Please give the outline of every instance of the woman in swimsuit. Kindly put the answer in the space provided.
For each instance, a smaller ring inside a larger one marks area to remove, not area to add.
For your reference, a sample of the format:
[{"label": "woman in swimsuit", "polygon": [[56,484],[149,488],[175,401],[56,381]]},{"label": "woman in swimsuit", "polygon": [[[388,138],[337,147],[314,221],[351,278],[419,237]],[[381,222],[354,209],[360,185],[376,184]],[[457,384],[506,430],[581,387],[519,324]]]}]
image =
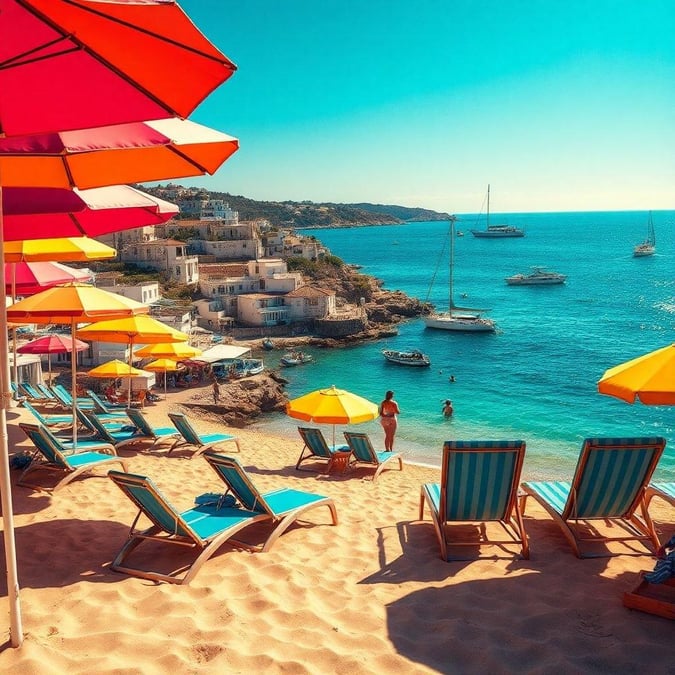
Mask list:
[{"label": "woman in swimsuit", "polygon": [[384,439],[385,451],[393,452],[394,439],[397,427],[397,419],[396,415],[400,414],[400,410],[397,403],[393,399],[394,391],[387,391],[384,399],[379,406],[380,422],[384,431]]}]

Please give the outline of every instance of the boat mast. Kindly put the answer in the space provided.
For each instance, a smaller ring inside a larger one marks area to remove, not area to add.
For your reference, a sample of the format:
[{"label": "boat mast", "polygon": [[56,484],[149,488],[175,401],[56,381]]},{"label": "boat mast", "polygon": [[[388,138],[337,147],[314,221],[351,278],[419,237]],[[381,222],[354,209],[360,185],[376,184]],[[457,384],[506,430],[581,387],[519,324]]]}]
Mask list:
[{"label": "boat mast", "polygon": [[449,315],[452,316],[452,310],[454,306],[453,297],[453,281],[454,259],[455,236],[455,232],[454,228],[455,220],[454,216],[451,216],[450,221],[450,237],[451,243],[449,263],[449,290],[448,288],[449,296]]},{"label": "boat mast", "polygon": [[488,184],[487,195],[487,214],[486,225],[487,225],[486,229],[489,230],[490,207],[490,184]]},{"label": "boat mast", "polygon": [[650,210],[649,214],[648,225],[648,240],[651,245],[655,247],[655,233],[654,229],[652,216],[652,212]]}]

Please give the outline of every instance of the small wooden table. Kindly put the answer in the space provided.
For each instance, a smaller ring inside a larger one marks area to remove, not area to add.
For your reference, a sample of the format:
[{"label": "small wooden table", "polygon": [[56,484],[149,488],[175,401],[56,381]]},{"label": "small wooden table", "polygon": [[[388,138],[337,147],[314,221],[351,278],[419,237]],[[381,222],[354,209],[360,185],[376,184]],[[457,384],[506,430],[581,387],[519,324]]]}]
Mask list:
[{"label": "small wooden table", "polygon": [[668,579],[663,584],[652,584],[648,582],[641,576],[641,581],[632,591],[624,593],[623,603],[626,607],[653,614],[673,620],[675,620],[675,578]]}]

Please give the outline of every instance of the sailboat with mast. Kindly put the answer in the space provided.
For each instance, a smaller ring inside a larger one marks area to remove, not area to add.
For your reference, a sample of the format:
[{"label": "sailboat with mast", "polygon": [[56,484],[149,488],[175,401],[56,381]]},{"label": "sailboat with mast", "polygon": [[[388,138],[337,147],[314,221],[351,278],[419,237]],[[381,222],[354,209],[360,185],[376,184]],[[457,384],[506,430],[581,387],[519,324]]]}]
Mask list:
[{"label": "sailboat with mast", "polygon": [[434,312],[423,318],[427,328],[452,331],[471,332],[495,332],[496,328],[495,322],[480,315],[484,310],[458,307],[454,304],[453,297],[454,258],[455,236],[454,229],[455,219],[451,217],[449,234],[450,246],[449,271],[449,304],[447,312]]},{"label": "sailboat with mast", "polygon": [[652,216],[652,212],[650,210],[648,218],[648,232],[646,240],[634,247],[633,256],[636,257],[644,257],[654,255],[655,251],[655,234]]},{"label": "sailboat with mast", "polygon": [[478,230],[472,229],[471,231],[474,237],[481,238],[511,238],[524,237],[525,233],[524,229],[511,225],[502,224],[490,225],[490,186],[488,183],[487,194],[486,225],[486,229],[482,230]]}]

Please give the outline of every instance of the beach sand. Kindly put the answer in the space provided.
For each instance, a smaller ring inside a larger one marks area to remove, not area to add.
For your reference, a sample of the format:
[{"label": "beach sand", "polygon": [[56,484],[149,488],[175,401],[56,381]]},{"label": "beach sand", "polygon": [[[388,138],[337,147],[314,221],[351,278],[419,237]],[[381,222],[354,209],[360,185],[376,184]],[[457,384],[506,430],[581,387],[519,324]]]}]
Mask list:
[{"label": "beach sand", "polygon": [[[504,549],[483,547],[484,560],[443,563],[430,519],[418,521],[420,484],[440,480],[438,470],[406,464],[403,471],[384,471],[375,483],[367,479],[372,472],[363,468],[328,476],[294,470],[302,443],[246,430],[228,430],[241,440],[240,460],[262,491],[286,486],[331,496],[337,505],[339,524],[332,527],[327,509],[315,509],[281,536],[269,553],[252,553],[225,546],[202,567],[190,586],[151,582],[109,571],[109,565],[123,543],[136,512],[132,504],[107,477],[78,479],[53,496],[16,486],[13,491],[21,602],[25,641],[19,650],[1,646],[0,669],[3,673],[351,673],[540,673],[675,672],[675,634],[673,621],[622,607],[622,594],[636,585],[639,571],[654,569],[653,557],[623,557],[577,560],[556,524],[530,499],[525,522],[531,541],[531,560],[521,560]],[[150,476],[178,509],[190,508],[196,495],[222,490],[222,484],[203,459],[188,460],[190,452],[176,451],[169,458],[162,446],[143,452],[138,447],[120,450],[131,471]],[[675,511],[655,499],[652,511],[663,538],[674,533]],[[23,410],[10,410],[10,448],[30,447],[16,423],[29,417]],[[147,418],[156,426],[168,426],[167,403],[146,407]],[[158,567],[185,557],[165,545],[154,562]],[[3,640],[8,640],[7,586],[0,601]],[[210,419],[191,415],[200,432],[224,430]],[[176,409],[176,400],[185,393],[168,396],[171,409]]]}]

